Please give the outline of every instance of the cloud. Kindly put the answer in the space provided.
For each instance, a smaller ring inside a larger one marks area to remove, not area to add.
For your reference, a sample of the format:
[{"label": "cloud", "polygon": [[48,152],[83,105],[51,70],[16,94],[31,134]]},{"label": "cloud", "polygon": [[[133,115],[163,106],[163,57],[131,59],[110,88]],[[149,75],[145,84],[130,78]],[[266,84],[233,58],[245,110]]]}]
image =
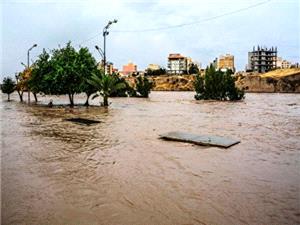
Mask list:
[{"label": "cloud", "polygon": [[[2,75],[12,75],[17,71],[22,69],[20,62],[26,62],[26,50],[34,43],[38,43],[38,48],[34,49],[31,54],[33,59],[41,52],[42,48],[51,49],[65,43],[70,40],[75,45],[87,46],[99,61],[100,57],[93,47],[96,45],[103,46],[102,29],[109,20],[116,18],[120,21],[111,27],[107,42],[107,52],[108,60],[114,62],[119,69],[124,64],[131,60],[138,64],[139,69],[143,69],[150,63],[156,63],[166,66],[168,53],[178,52],[191,57],[205,65],[221,54],[229,53],[234,54],[238,69],[243,69],[247,61],[247,52],[255,45],[278,46],[279,55],[292,61],[299,61],[300,56],[299,35],[299,2],[295,0],[285,1],[278,1],[274,0],[254,8],[218,18],[207,20],[208,19],[264,1],[260,0],[251,1],[247,0],[242,1],[234,0],[222,1],[218,0],[208,1],[188,0],[184,1],[180,0],[109,0],[102,1],[84,0],[40,0],[36,1],[22,0],[4,0],[2,4],[2,42],[2,49],[0,69]],[[200,23],[187,26],[148,32],[119,32],[157,28],[192,23],[196,21]]]}]

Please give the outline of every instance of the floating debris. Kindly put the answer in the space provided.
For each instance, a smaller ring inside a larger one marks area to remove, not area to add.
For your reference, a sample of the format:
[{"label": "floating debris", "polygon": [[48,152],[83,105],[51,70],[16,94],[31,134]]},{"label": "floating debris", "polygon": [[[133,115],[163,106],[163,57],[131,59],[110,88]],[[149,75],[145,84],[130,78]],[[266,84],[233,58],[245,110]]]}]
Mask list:
[{"label": "floating debris", "polygon": [[90,119],[81,118],[77,117],[79,118],[72,118],[66,119],[64,120],[80,124],[89,125],[87,126],[94,124],[100,123],[101,121],[92,120]]},{"label": "floating debris", "polygon": [[199,145],[212,146],[222,147],[227,148],[233,145],[240,143],[240,141],[218,136],[202,135],[197,135],[189,133],[176,131],[177,132],[167,132],[169,133],[159,135],[161,139],[169,140],[186,142],[195,144]]}]

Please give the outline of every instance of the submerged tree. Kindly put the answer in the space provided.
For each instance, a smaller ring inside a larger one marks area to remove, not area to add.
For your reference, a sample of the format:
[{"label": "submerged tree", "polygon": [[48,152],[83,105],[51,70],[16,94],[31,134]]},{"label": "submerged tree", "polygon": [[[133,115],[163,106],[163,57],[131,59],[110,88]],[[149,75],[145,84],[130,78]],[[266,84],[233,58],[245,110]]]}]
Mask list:
[{"label": "submerged tree", "polygon": [[147,77],[143,76],[138,76],[136,79],[136,92],[137,92],[139,97],[143,97],[148,98],[149,96],[149,94],[153,85],[152,84],[148,79]]},{"label": "submerged tree", "polygon": [[31,91],[34,93],[35,99],[37,101],[36,93],[51,93],[50,89],[51,85],[48,81],[47,76],[48,75],[52,72],[53,68],[51,65],[50,59],[50,55],[43,48],[43,52],[38,56],[38,58],[34,64],[31,74],[31,75],[28,81],[28,85]]},{"label": "submerged tree", "polygon": [[244,98],[244,91],[239,89],[235,85],[235,78],[231,75],[234,73],[230,70],[223,72],[219,70],[216,71],[212,65],[206,69],[204,77],[203,77],[198,74],[194,83],[194,87],[196,92],[195,99],[199,100],[202,99],[225,100],[239,100]]},{"label": "submerged tree", "polygon": [[93,99],[101,95],[103,98],[103,106],[108,106],[108,98],[110,95],[118,90],[122,89],[126,87],[124,83],[118,83],[118,81],[115,76],[112,76],[108,74],[104,74],[104,73],[102,70],[101,73],[94,73],[91,78],[91,79],[87,81],[96,88],[98,93],[93,96]]},{"label": "submerged tree", "polygon": [[22,77],[22,73],[20,71],[18,74],[17,72],[15,76],[16,80],[16,89],[20,99],[20,102],[23,102],[23,95],[25,88],[24,82],[25,84],[25,82]]},{"label": "submerged tree", "polygon": [[124,78],[120,77],[119,76],[118,74],[114,73],[111,76],[115,77],[116,81],[117,79],[117,84],[121,83],[125,84],[123,86],[123,88],[121,88],[112,92],[109,97],[126,97],[131,94],[131,89],[132,89],[129,84]]},{"label": "submerged tree", "polygon": [[190,74],[198,74],[199,72],[199,68],[197,64],[192,63],[189,65],[188,72]]},{"label": "submerged tree", "polygon": [[8,101],[10,101],[10,94],[14,92],[16,85],[14,81],[9,77],[5,77],[3,80],[1,87],[1,91],[6,94],[8,95]]},{"label": "submerged tree", "polygon": [[81,48],[78,52],[77,60],[78,68],[78,73],[83,77],[82,81],[80,85],[80,92],[84,92],[85,93],[87,97],[86,101],[84,105],[89,107],[89,99],[91,95],[97,91],[96,87],[92,85],[87,81],[92,78],[92,74],[100,73],[99,72],[97,68],[97,63],[95,59],[89,51],[88,48]]},{"label": "submerged tree", "polygon": [[70,102],[70,106],[73,107],[74,105],[74,95],[81,92],[80,87],[83,81],[83,76],[80,75],[78,64],[78,54],[74,48],[72,47],[70,42],[63,48],[56,49],[52,51],[53,55],[52,54],[51,62],[53,69],[46,77],[50,94],[60,95],[63,94],[67,94]]}]

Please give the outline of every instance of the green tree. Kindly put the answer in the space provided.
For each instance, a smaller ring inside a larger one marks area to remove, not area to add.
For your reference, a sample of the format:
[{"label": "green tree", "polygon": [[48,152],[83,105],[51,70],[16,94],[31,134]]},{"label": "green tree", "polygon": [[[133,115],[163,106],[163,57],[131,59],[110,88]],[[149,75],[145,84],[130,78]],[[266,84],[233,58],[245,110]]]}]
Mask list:
[{"label": "green tree", "polygon": [[[43,48],[43,52],[39,55],[37,60],[35,62],[32,70],[31,75],[28,81],[28,85],[30,89],[35,95],[36,96],[36,93],[50,93],[50,83],[48,82],[46,77],[53,71],[53,67],[52,67],[50,55]],[[35,96],[36,101],[38,100]]]},{"label": "green tree", "polygon": [[115,73],[114,72],[111,76],[115,77],[116,81],[117,80],[116,84],[123,83],[123,85],[124,83],[123,88],[118,89],[111,93],[109,97],[127,97],[129,93],[131,90],[131,88],[127,81],[124,78],[120,77],[119,76],[119,75]]},{"label": "green tree", "polygon": [[198,74],[199,73],[199,69],[197,65],[197,64],[192,63],[189,65],[188,72],[190,74]]},{"label": "green tree", "polygon": [[206,68],[204,77],[197,75],[194,83],[194,87],[196,92],[195,99],[199,100],[202,99],[225,100],[239,100],[244,98],[244,91],[239,89],[235,85],[235,78],[231,75],[234,73],[230,70],[227,70],[225,73],[219,70],[217,72],[212,65]]},{"label": "green tree", "polygon": [[10,94],[14,92],[16,85],[14,81],[9,77],[5,77],[3,80],[1,87],[2,92],[8,95],[8,101],[10,101]]},{"label": "green tree", "polygon": [[80,88],[84,78],[81,75],[79,71],[78,60],[78,54],[69,41],[66,46],[66,47],[52,50],[52,54],[51,62],[53,69],[45,78],[47,82],[47,88],[49,92],[48,94],[53,94],[57,95],[66,94],[68,95],[71,107],[75,106],[74,105],[74,95],[81,92]]},{"label": "green tree", "polygon": [[148,76],[155,76],[162,75],[166,74],[166,69],[164,68],[160,68],[156,70],[146,69],[146,71],[145,75]]},{"label": "green tree", "polygon": [[143,97],[148,98],[149,96],[149,94],[153,85],[152,84],[148,79],[147,77],[143,76],[138,76],[136,79],[136,90],[140,97]]},{"label": "green tree", "polygon": [[118,90],[122,89],[126,87],[124,83],[118,83],[118,81],[115,77],[108,74],[104,74],[104,73],[102,70],[101,73],[99,73],[93,74],[90,80],[88,80],[89,83],[95,87],[98,91],[98,93],[93,96],[93,98],[97,97],[101,95],[103,98],[103,104],[104,106],[108,106],[108,97],[114,92]]},{"label": "green tree", "polygon": [[203,76],[202,76],[199,74],[197,74],[194,82],[194,87],[196,92],[195,99],[200,100],[200,99],[204,99],[204,95],[203,97],[205,91],[204,82]]},{"label": "green tree", "polygon": [[99,71],[97,68],[97,63],[95,59],[89,51],[88,48],[81,48],[78,52],[78,57],[77,61],[78,65],[78,71],[77,71],[82,77],[82,81],[80,85],[80,92],[83,92],[88,96],[84,105],[88,106],[89,104],[89,99],[91,95],[97,91],[96,87],[95,87],[88,82],[89,78],[90,80],[93,74],[99,73]]}]

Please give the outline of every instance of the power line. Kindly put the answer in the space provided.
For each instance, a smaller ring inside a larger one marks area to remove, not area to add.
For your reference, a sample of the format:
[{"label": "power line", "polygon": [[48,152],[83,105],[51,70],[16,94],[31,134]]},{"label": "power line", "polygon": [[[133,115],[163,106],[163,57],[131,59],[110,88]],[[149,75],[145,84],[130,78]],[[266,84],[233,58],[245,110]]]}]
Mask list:
[{"label": "power line", "polygon": [[164,30],[172,29],[177,28],[194,25],[197,24],[213,20],[238,13],[244,11],[260,6],[266,4],[273,0],[269,0],[262,2],[243,8],[229,12],[215,16],[211,17],[201,20],[188,23],[185,23],[177,25],[167,26],[155,28],[140,29],[134,30],[120,30],[110,31],[113,32],[126,32],[130,33],[137,32],[148,32]]},{"label": "power line", "polygon": [[[201,23],[206,22],[220,18],[231,15],[257,7],[268,3],[272,1],[273,0],[269,0],[254,4],[247,7],[225,13],[215,16],[211,17],[201,20],[188,23],[179,24],[179,25],[168,26],[153,28],[142,29],[132,30],[113,30],[110,32],[121,33],[129,33],[146,32],[150,32],[164,30],[179,28],[187,26],[189,26]],[[90,41],[97,37],[99,34],[100,36],[100,32],[95,35],[79,43],[81,44],[78,45],[81,45],[86,42]]]}]

